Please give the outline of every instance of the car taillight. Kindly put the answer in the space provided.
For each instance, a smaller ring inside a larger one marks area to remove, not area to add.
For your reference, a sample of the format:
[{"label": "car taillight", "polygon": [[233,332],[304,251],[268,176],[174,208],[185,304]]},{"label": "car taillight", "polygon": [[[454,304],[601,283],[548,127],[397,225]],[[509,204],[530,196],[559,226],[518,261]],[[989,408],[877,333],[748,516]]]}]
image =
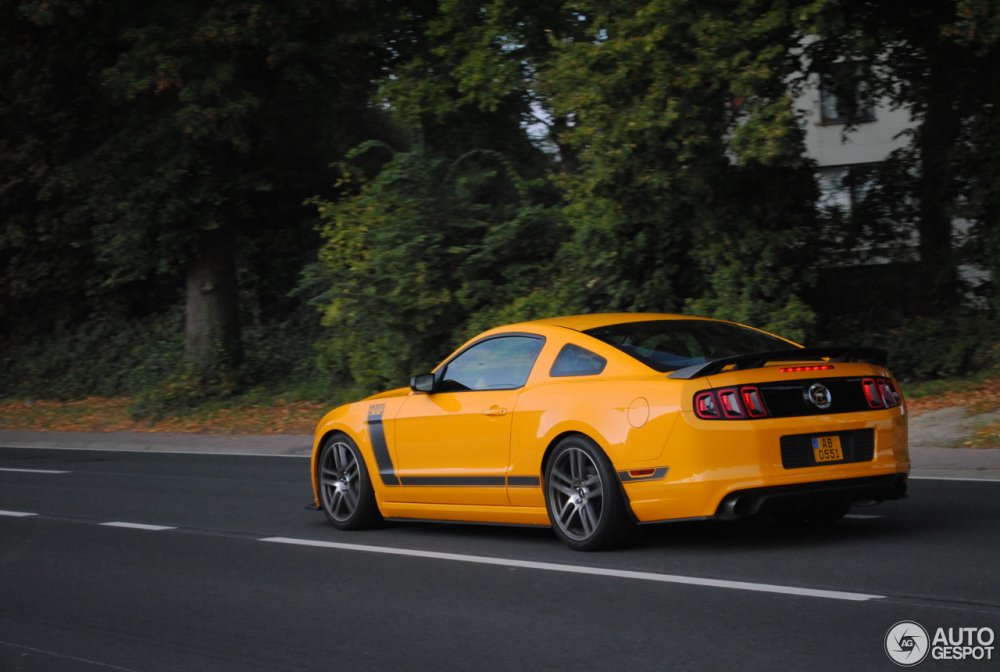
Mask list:
[{"label": "car taillight", "polygon": [[696,415],[701,418],[708,419],[715,419],[720,417],[718,402],[716,402],[714,393],[710,392],[700,392],[695,396],[694,405]]},{"label": "car taillight", "polygon": [[882,408],[884,405],[878,390],[878,385],[875,379],[871,378],[864,378],[861,382],[866,401],[871,408]]},{"label": "car taillight", "polygon": [[694,397],[694,409],[697,417],[710,420],[732,420],[765,418],[769,415],[759,390],[756,386],[740,386],[701,391],[697,392]]},{"label": "car taillight", "polygon": [[723,415],[728,419],[738,419],[744,416],[743,408],[739,400],[738,392],[736,388],[718,390],[717,394],[721,404]]},{"label": "car taillight", "polygon": [[901,405],[901,396],[891,380],[883,377],[876,378],[864,378],[861,382],[864,395],[869,407],[874,408],[893,408]]},{"label": "car taillight", "polygon": [[884,405],[888,408],[899,406],[901,403],[901,396],[896,389],[892,381],[888,379],[880,378],[878,382],[879,389]]},{"label": "car taillight", "polygon": [[753,418],[757,418],[766,417],[768,414],[759,391],[756,387],[748,386],[740,389],[745,408],[749,416]]}]

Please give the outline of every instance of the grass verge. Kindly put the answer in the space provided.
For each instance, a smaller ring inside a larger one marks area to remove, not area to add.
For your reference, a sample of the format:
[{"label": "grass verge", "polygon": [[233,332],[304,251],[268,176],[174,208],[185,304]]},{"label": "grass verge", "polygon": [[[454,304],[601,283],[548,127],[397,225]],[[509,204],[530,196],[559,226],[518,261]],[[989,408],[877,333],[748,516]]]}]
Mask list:
[{"label": "grass verge", "polygon": [[1000,409],[1000,379],[995,371],[991,375],[972,378],[936,380],[902,385],[908,407],[915,412],[920,412],[955,406],[965,406],[969,413],[976,414],[989,412]]},{"label": "grass verge", "polygon": [[93,397],[71,401],[39,400],[0,400],[0,429],[16,429],[44,431],[103,432],[117,431],[258,434],[311,434],[321,416],[328,410],[328,406],[318,402],[277,399],[264,403],[236,399],[225,402],[211,402],[169,417],[136,419],[130,411],[136,399],[129,397],[97,398]]},{"label": "grass verge", "polygon": [[1000,421],[995,421],[977,428],[974,434],[963,443],[964,447],[973,448],[1000,448]]},{"label": "grass verge", "polygon": [[[258,390],[248,394],[221,400],[209,399],[188,408],[174,409],[170,414],[136,418],[137,397],[91,397],[72,401],[8,399],[0,401],[0,429],[18,429],[42,431],[107,432],[115,431],[274,434],[288,433],[311,434],[317,422],[333,404],[272,395]],[[917,414],[946,407],[965,406],[972,415],[1000,410],[1000,376],[991,378],[946,380],[903,386],[909,410]],[[983,427],[966,445],[977,447],[1000,445],[1000,427],[995,423]]]}]

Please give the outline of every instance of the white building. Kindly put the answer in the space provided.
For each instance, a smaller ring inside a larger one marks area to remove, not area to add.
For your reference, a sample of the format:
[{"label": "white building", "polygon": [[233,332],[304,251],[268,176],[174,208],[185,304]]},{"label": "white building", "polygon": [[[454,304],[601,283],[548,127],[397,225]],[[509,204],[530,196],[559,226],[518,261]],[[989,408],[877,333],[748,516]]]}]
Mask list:
[{"label": "white building", "polygon": [[[852,171],[883,161],[894,151],[909,145],[912,137],[907,132],[917,124],[907,108],[893,109],[888,100],[877,101],[874,106],[862,113],[861,118],[853,128],[848,128],[847,121],[838,109],[836,97],[823,89],[818,76],[813,76],[796,100],[796,107],[804,121],[806,155],[816,161],[821,206],[840,208],[845,213],[853,209],[859,197],[866,187],[864,180],[844,181]],[[973,288],[990,277],[985,269],[971,265],[961,265],[958,270],[961,278]],[[963,244],[969,225],[965,220],[955,220],[953,231],[955,246]],[[917,261],[917,232],[915,226],[910,228],[907,247],[911,250],[909,261]],[[877,255],[869,260],[877,263],[881,257]],[[899,260],[897,249],[895,257]]]}]

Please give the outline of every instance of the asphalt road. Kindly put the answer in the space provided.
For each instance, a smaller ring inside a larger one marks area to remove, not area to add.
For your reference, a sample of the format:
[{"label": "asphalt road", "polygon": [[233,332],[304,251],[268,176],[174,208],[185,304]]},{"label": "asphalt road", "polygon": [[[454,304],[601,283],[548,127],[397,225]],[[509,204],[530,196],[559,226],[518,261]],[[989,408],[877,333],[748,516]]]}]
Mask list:
[{"label": "asphalt road", "polygon": [[[12,670],[478,670],[895,670],[884,650],[886,631],[900,620],[916,621],[933,637],[937,628],[989,628],[1000,637],[1000,482],[913,480],[909,499],[860,510],[831,529],[793,529],[769,523],[689,523],[643,527],[627,549],[585,555],[565,549],[547,529],[392,523],[374,531],[347,533],[328,527],[320,513],[303,509],[310,499],[304,458],[0,448],[0,670]],[[991,661],[925,659],[917,670],[1000,670],[1000,642],[994,641]]]}]

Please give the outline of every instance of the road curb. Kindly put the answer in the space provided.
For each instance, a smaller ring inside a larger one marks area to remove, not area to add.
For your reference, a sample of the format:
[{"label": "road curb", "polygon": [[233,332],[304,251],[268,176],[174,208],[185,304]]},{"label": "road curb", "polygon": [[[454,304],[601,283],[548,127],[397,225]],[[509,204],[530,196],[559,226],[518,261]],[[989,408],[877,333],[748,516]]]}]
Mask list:
[{"label": "road curb", "polygon": [[15,448],[35,448],[151,452],[300,456],[311,455],[312,436],[296,434],[264,435],[120,432],[93,433],[81,432],[40,432],[20,430],[0,430],[0,446]]},{"label": "road curb", "polygon": [[[284,434],[276,435],[118,432],[95,433],[81,432],[43,432],[20,430],[0,430],[0,446],[14,448],[35,448],[149,452],[307,457],[311,454],[312,436],[299,434]],[[1000,480],[1000,449],[934,448],[911,444],[910,452],[913,465],[912,476],[927,478],[950,478]]]}]

